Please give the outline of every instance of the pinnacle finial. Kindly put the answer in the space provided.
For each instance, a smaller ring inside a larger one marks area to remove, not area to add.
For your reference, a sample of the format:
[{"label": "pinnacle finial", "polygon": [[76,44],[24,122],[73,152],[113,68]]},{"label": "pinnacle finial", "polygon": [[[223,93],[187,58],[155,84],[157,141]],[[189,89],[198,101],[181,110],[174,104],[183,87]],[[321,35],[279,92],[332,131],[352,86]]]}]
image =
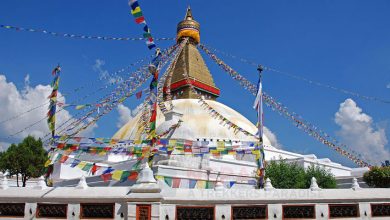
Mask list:
[{"label": "pinnacle finial", "polygon": [[315,177],[312,177],[311,180],[310,190],[314,191],[318,191],[322,189],[318,186],[317,181]]},{"label": "pinnacle finial", "polygon": [[353,190],[357,190],[360,189],[360,186],[356,178],[353,178],[352,183],[352,188]]},{"label": "pinnacle finial", "polygon": [[190,6],[188,6],[187,9],[186,14],[184,20],[193,20],[192,12]]}]

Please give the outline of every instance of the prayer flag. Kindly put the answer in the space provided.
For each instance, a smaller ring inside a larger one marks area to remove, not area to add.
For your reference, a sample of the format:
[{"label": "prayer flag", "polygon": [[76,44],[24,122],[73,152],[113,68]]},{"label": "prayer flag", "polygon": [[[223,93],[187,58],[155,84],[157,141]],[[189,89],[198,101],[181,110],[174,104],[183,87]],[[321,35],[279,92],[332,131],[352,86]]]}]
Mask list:
[{"label": "prayer flag", "polygon": [[142,16],[135,19],[135,20],[137,24],[139,24],[145,22],[145,20],[144,16]]},{"label": "prayer flag", "polygon": [[103,174],[107,174],[112,172],[115,170],[113,168],[109,167],[104,171],[103,170]]},{"label": "prayer flag", "polygon": [[129,180],[136,180],[138,176],[138,172],[134,171],[132,171],[128,177]]},{"label": "prayer flag", "polygon": [[124,182],[128,179],[130,175],[130,171],[123,171],[121,177],[120,178],[120,182]]},{"label": "prayer flag", "polygon": [[189,188],[193,189],[194,188],[195,188],[197,181],[192,179],[190,179],[189,182]]},{"label": "prayer flag", "polygon": [[198,180],[196,186],[196,188],[201,189],[205,189],[206,185],[206,181],[204,180]]},{"label": "prayer flag", "polygon": [[121,180],[121,175],[122,177],[123,170],[115,170],[112,174],[112,179],[117,181]]},{"label": "prayer flag", "polygon": [[91,163],[86,163],[86,165],[81,169],[84,171],[88,171],[92,168],[93,164]]},{"label": "prayer flag", "polygon": [[167,185],[171,187],[172,185],[172,177],[164,177],[164,180]]},{"label": "prayer flag", "polygon": [[51,163],[52,161],[49,159],[45,162],[45,165],[43,166],[48,167]]},{"label": "prayer flag", "polygon": [[103,174],[100,176],[103,180],[105,182],[109,181],[111,179],[112,175],[111,173],[105,173],[107,174]]},{"label": "prayer flag", "polygon": [[142,91],[140,91],[136,93],[136,98],[139,99],[142,97]]},{"label": "prayer flag", "polygon": [[177,178],[173,178],[172,181],[172,188],[179,188],[181,180],[182,179]]},{"label": "prayer flag", "polygon": [[80,162],[80,160],[76,159],[74,159],[70,166],[71,167],[73,168],[77,166]]}]

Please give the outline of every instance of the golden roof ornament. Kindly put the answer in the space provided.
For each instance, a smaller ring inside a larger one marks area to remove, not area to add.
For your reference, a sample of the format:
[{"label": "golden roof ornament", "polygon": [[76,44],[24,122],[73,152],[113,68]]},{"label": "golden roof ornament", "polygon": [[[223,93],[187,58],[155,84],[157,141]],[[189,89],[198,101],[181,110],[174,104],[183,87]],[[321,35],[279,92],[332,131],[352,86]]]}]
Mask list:
[{"label": "golden roof ornament", "polygon": [[194,19],[192,15],[192,12],[190,7],[188,7],[186,13],[184,20],[178,23],[177,28],[177,41],[180,42],[182,38],[188,37],[190,38],[190,42],[196,44],[200,43],[200,24],[196,21]]}]

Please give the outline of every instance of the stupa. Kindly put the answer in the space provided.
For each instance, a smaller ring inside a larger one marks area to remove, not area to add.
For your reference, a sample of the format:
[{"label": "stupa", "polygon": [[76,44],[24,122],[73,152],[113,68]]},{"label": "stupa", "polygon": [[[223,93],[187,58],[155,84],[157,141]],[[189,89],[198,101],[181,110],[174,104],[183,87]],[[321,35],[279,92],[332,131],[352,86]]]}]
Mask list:
[{"label": "stupa", "polygon": [[[183,20],[177,24],[177,42],[181,43],[184,39],[189,38],[178,57],[176,64],[172,69],[173,73],[168,86],[166,81],[164,87],[170,86],[173,107],[170,111],[163,113],[158,107],[157,111],[156,130],[157,135],[161,134],[180,121],[180,125],[166,136],[170,139],[183,139],[214,146],[220,141],[226,141],[238,146],[248,142],[256,142],[254,136],[235,131],[222,123],[203,108],[197,97],[202,96],[210,106],[230,121],[252,134],[256,134],[258,128],[244,116],[230,107],[225,105],[217,100],[220,95],[220,91],[215,82],[197,47],[200,42],[200,25],[194,18],[189,7]],[[255,172],[257,167],[253,155],[224,155],[220,157],[214,157],[210,155],[199,156],[177,154],[173,153],[169,157],[160,155],[153,159],[153,169],[156,176],[201,180],[216,181],[218,177],[226,182],[236,182],[235,187],[254,187],[252,183],[256,181]],[[343,183],[342,179],[360,178],[367,168],[350,168],[334,162],[327,158],[318,159],[314,154],[306,155],[298,154],[275,148],[270,142],[265,134],[263,140],[265,148],[265,161],[284,159],[295,162],[306,168],[312,164],[322,166],[329,170]],[[141,111],[114,134],[113,138],[123,140],[140,140],[144,138],[145,125],[142,121],[142,113]],[[78,180],[81,175],[91,175],[81,170],[75,169],[63,164],[56,164],[53,176],[57,185],[65,186],[71,184]],[[136,160],[130,156],[110,154],[103,158],[94,159],[102,166],[109,166],[119,169],[124,169],[134,164]],[[103,183],[97,177],[86,177],[90,184],[100,185]],[[164,95],[165,105],[168,105],[166,89]],[[129,183],[111,183],[115,185],[124,185]],[[94,160],[92,157],[87,160]],[[95,175],[100,175],[99,171]]]},{"label": "stupa", "polygon": [[[42,178],[32,187],[12,187],[4,175],[0,187],[0,217],[7,219],[123,219],[138,220],[175,219],[179,220],[200,219],[204,220],[229,219],[333,219],[390,219],[390,188],[366,188],[355,177],[360,177],[365,170],[349,168],[333,162],[326,158],[319,159],[314,155],[302,155],[275,148],[265,134],[264,139],[266,161],[283,159],[296,162],[305,167],[314,164],[330,169],[339,181],[338,187],[344,189],[321,189],[315,177],[311,178],[310,189],[281,189],[273,186],[270,179],[266,179],[263,189],[254,188],[256,164],[252,154],[221,154],[217,157],[214,153],[197,154],[193,152],[197,144],[214,146],[222,142],[233,147],[247,147],[249,143],[257,142],[254,135],[258,129],[247,118],[231,108],[217,101],[221,94],[201,56],[196,46],[200,40],[200,26],[192,16],[191,10],[187,9],[186,18],[178,24],[177,42],[187,43],[182,49],[172,73],[172,81],[164,86],[171,90],[173,108],[166,111],[158,108],[156,133],[164,136],[165,140],[174,141],[184,140],[191,143],[192,153],[179,151],[176,147],[170,154],[155,154],[150,167],[143,156],[137,178],[116,179],[116,181],[104,181],[102,175],[115,175],[110,173],[101,174],[110,167],[125,172],[132,168],[137,161],[137,156],[128,153],[122,154],[111,153],[102,155],[96,154],[77,155],[77,159],[94,162],[102,168],[96,172],[84,171],[78,167],[71,168],[69,163],[54,163],[54,187],[46,187]],[[139,113],[119,130],[112,139],[127,140],[135,146],[134,140],[144,140],[142,113]],[[199,102],[199,95],[203,96],[206,103],[229,120],[252,134],[235,132],[204,110]],[[171,105],[170,94],[167,89],[162,97],[166,106]],[[180,122],[180,126],[166,134],[167,129]],[[149,150],[150,140],[145,148]],[[183,78],[184,73],[190,80]]]}]

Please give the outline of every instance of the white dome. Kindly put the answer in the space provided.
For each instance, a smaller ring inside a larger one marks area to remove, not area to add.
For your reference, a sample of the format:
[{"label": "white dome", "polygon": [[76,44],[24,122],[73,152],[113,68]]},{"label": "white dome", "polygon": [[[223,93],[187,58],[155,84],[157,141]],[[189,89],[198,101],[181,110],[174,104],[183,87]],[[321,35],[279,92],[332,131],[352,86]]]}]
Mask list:
[{"label": "white dome", "polygon": [[[213,118],[200,104],[197,99],[179,99],[172,101],[174,106],[173,113],[169,114],[165,118],[159,108],[158,109],[157,116],[156,133],[160,134],[166,131],[180,119],[182,120],[181,126],[176,129],[170,138],[175,139],[186,139],[191,140],[204,139],[242,141],[255,141],[255,137],[248,136],[241,132],[234,133],[234,129],[222,125],[220,120]],[[214,109],[223,116],[240,127],[253,134],[257,133],[257,127],[246,118],[239,113],[227,106],[216,101],[208,100],[206,102]],[[116,139],[125,139],[136,140],[141,139],[141,133],[142,129],[139,128],[139,125],[142,112],[140,112],[119,130],[113,137]],[[271,146],[269,139],[264,135],[264,145]],[[175,113],[181,113],[182,117],[175,115]]]}]

